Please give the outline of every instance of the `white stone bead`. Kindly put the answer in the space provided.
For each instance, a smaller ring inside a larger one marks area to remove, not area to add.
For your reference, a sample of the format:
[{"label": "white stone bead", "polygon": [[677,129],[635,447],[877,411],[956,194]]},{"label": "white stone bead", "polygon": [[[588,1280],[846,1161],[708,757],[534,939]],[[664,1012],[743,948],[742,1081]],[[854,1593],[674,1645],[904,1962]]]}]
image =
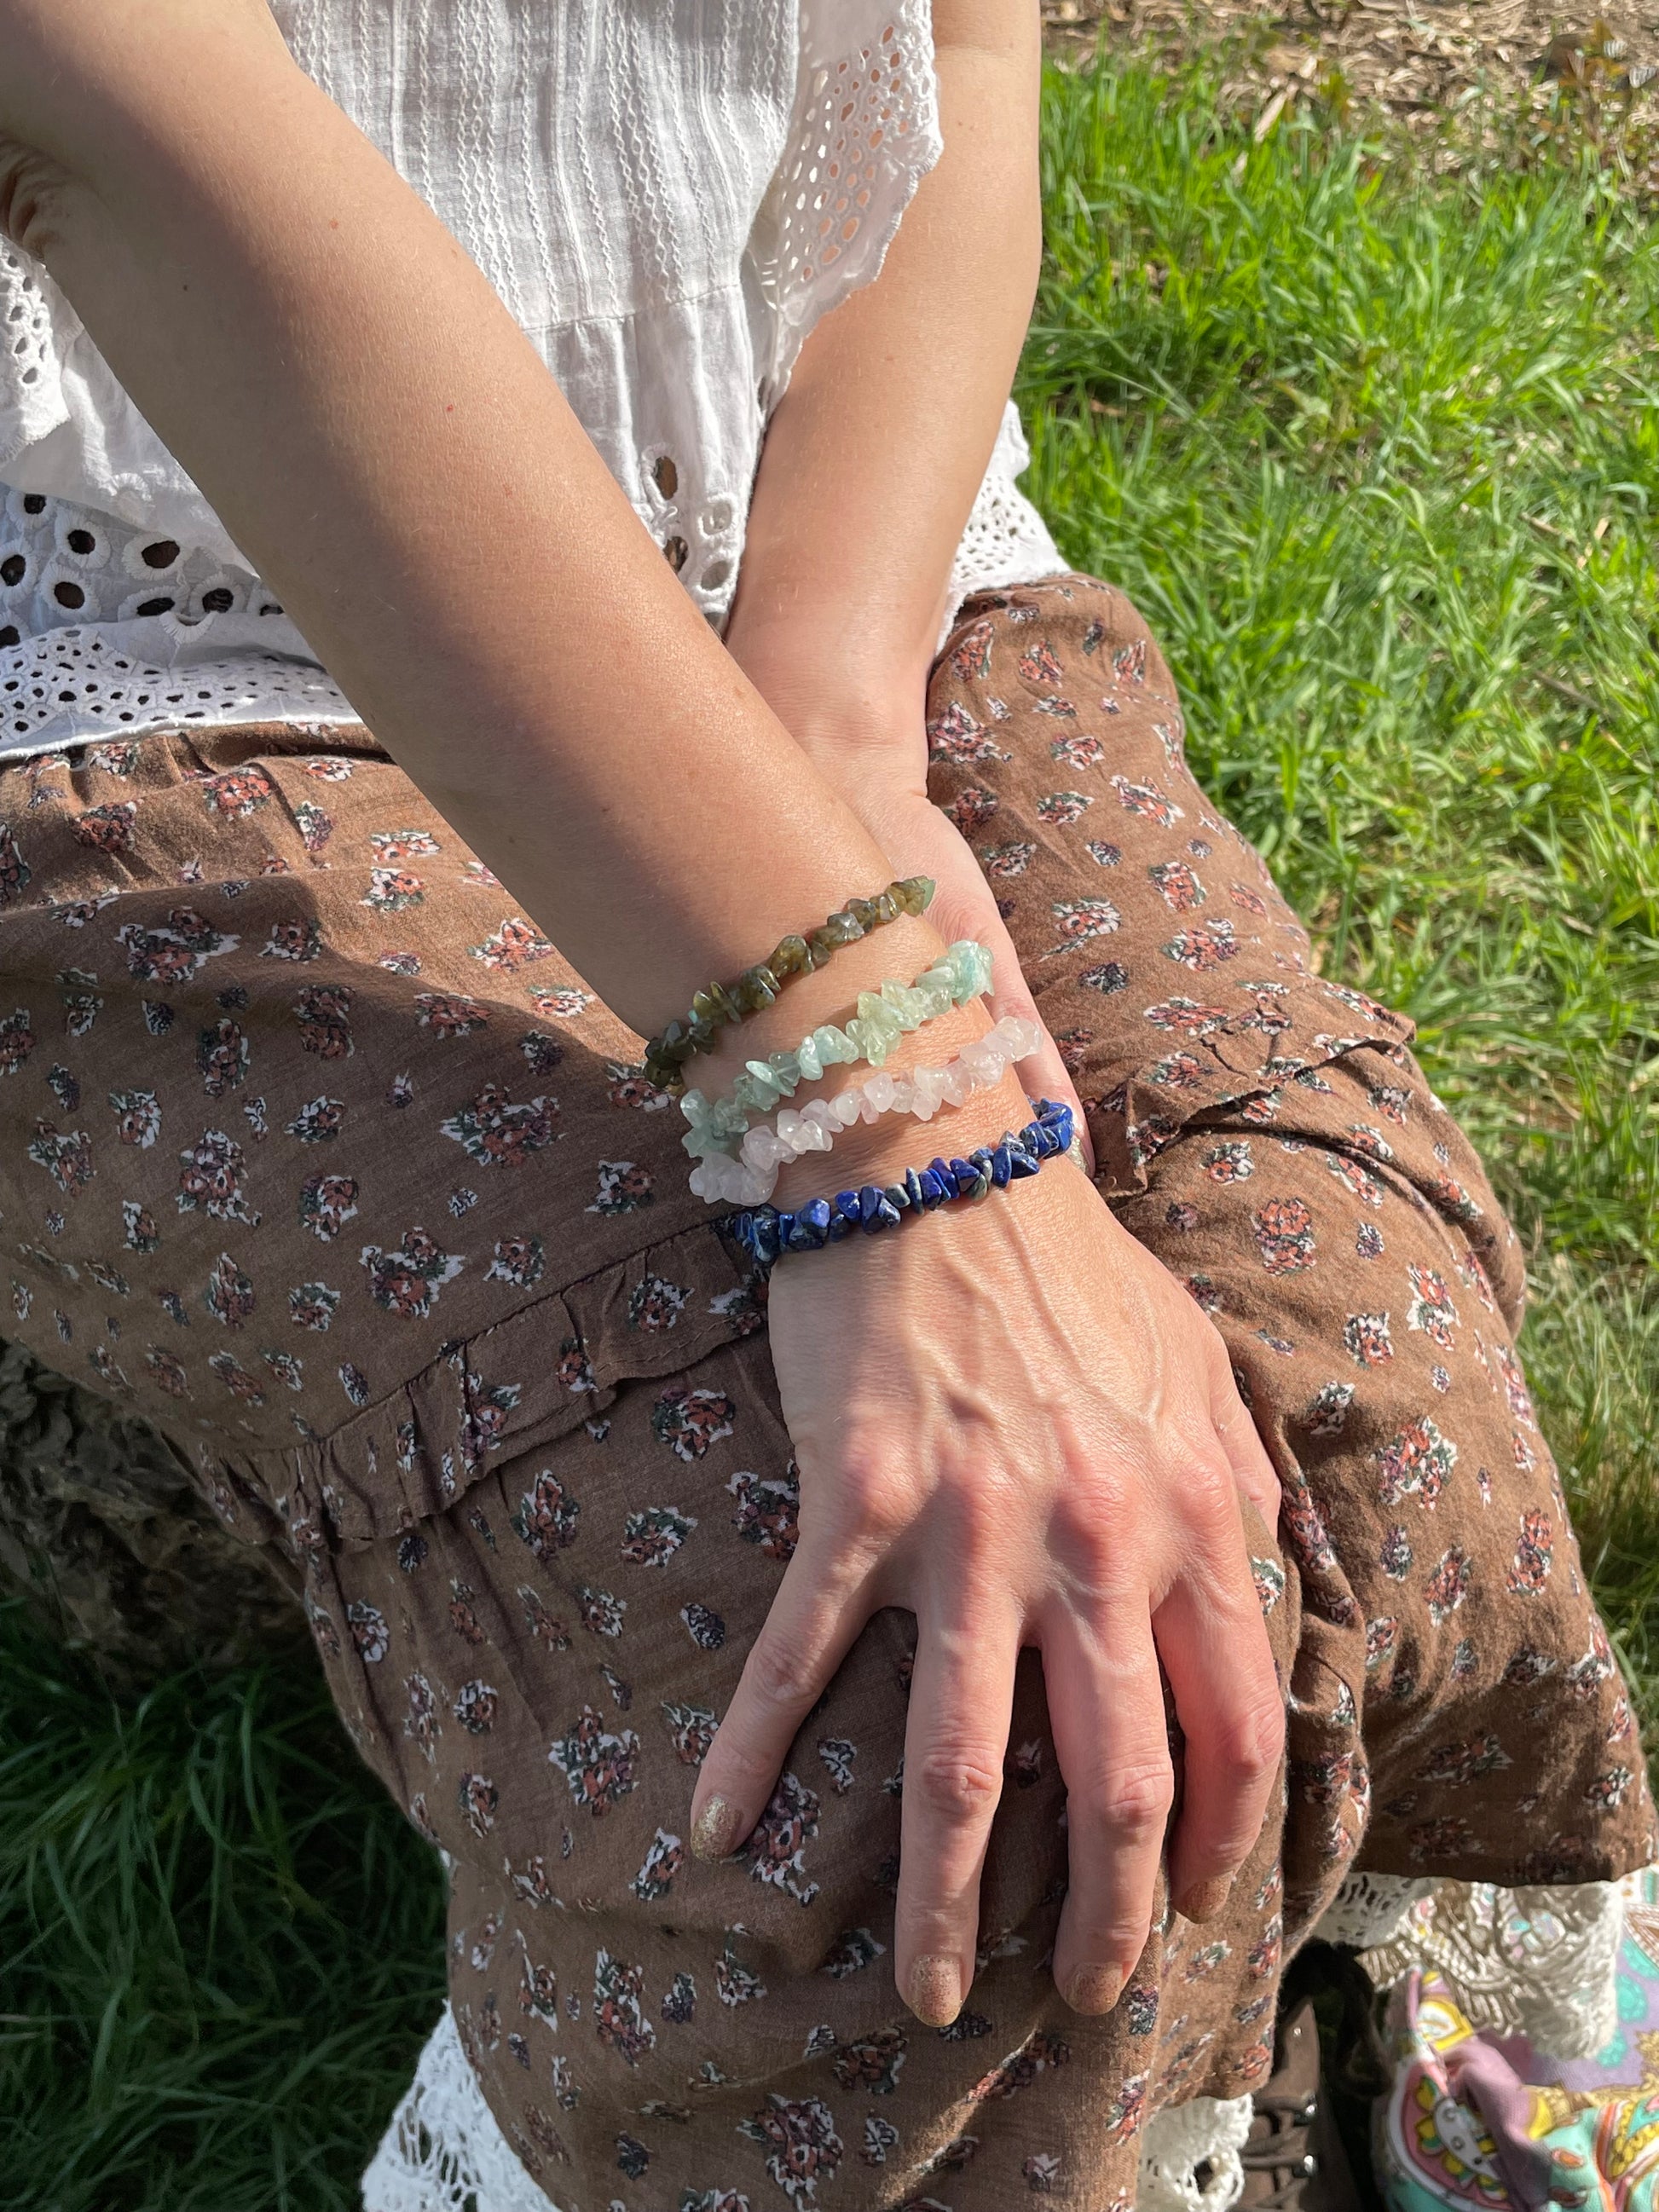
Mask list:
[{"label": "white stone bead", "polygon": [[894,1077],[883,1071],[872,1077],[864,1086],[866,1098],[878,1114],[888,1112],[893,1109],[896,1084]]},{"label": "white stone bead", "polygon": [[830,1104],[839,1127],[843,1128],[849,1127],[859,1117],[861,1102],[861,1093],[855,1090],[842,1091]]},{"label": "white stone bead", "polygon": [[969,1071],[957,1060],[941,1071],[943,1097],[949,1103],[959,1107],[966,1103],[972,1094],[974,1086]]}]

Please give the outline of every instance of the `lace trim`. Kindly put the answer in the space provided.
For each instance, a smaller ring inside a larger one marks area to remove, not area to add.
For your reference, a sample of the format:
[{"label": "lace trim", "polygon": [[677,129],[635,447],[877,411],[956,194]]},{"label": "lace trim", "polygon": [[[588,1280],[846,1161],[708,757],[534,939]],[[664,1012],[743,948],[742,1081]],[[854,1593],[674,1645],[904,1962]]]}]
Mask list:
[{"label": "lace trim", "polygon": [[1624,1884],[1605,1883],[1515,1888],[1446,1881],[1409,1905],[1397,1935],[1362,1952],[1360,1964],[1378,1987],[1396,1982],[1414,1966],[1435,1967],[1452,1984],[1461,2007],[1476,2029],[1526,2037],[1536,2050],[1562,2059],[1593,2057],[1617,2027],[1615,1970],[1626,1920]]},{"label": "lace trim", "polygon": [[[191,722],[228,725],[275,721],[357,722],[360,719],[339,690],[313,661],[251,648],[243,633],[254,626],[249,617],[209,617],[198,639],[168,638],[164,625],[170,621],[55,629],[0,652],[0,753],[53,750],[103,736],[130,735]],[[148,654],[132,649],[135,633],[161,649]]]},{"label": "lace trim", "polygon": [[1018,409],[1011,399],[1006,404],[989,462],[952,562],[947,611],[935,648],[942,647],[963,600],[973,592],[1029,583],[1044,576],[1065,573],[1069,568],[1037,510],[1018,488],[1017,479],[1030,464],[1030,454]]},{"label": "lace trim", "polygon": [[1410,1906],[1437,1888],[1436,1878],[1413,1878],[1358,1871],[1342,1881],[1330,1905],[1309,1933],[1313,1939],[1364,1950],[1393,1941],[1405,1928]]},{"label": "lace trim", "polygon": [[62,397],[56,374],[52,307],[32,263],[15,248],[0,240],[0,350],[7,365],[0,375],[0,393],[11,392],[18,416],[13,438],[0,446],[0,467],[16,452],[46,434],[63,419]]},{"label": "lace trim", "polygon": [[762,299],[772,313],[769,360],[759,363],[758,396],[763,417],[778,404],[808,331],[848,293],[875,276],[918,182],[941,155],[929,0],[893,0],[878,9],[839,0],[801,0],[797,88],[787,145],[751,230],[748,256]]},{"label": "lace trim", "polygon": [[[509,2147],[465,2057],[447,2003],[418,2061],[415,2075],[362,2180],[362,2212],[557,2212]],[[1243,2191],[1241,2155],[1252,2119],[1252,2099],[1248,2095],[1228,2101],[1201,2097],[1161,2111],[1146,2124],[1139,2157],[1138,2212],[1228,2212]]]},{"label": "lace trim", "polygon": [[[1242,2195],[1244,2178],[1241,2158],[1253,2117],[1253,2100],[1248,2094],[1233,2100],[1198,2097],[1182,2104],[1164,2107],[1149,2120],[1143,2135],[1139,2160],[1137,2212],[1228,2212]],[[1207,2168],[1204,2179],[1199,2179],[1200,2168]]]},{"label": "lace trim", "polygon": [[398,2106],[362,2183],[363,2212],[550,2212],[550,2201],[526,2170],[506,2141],[462,2048],[448,2004],[422,2052],[413,2081]]}]

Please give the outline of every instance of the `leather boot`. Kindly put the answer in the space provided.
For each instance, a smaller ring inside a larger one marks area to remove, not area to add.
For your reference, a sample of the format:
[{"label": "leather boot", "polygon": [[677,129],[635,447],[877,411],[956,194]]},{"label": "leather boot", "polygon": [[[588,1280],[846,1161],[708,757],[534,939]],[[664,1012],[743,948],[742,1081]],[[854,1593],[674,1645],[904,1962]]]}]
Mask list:
[{"label": "leather boot", "polygon": [[1240,2212],[1359,2212],[1359,2201],[1344,2147],[1320,2095],[1320,2047],[1313,2001],[1304,1997],[1280,2019],[1275,2039],[1275,2066],[1270,2079],[1254,2095],[1254,2118],[1241,2156],[1245,2175]]}]

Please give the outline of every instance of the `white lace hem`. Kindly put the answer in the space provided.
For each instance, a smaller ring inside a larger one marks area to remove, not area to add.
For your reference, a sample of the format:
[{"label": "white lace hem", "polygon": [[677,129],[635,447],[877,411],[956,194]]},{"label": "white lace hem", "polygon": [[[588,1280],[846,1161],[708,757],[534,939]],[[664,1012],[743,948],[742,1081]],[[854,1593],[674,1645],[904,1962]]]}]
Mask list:
[{"label": "white lace hem", "polygon": [[1137,2212],[1229,2212],[1242,2194],[1244,2179],[1241,2156],[1253,2118],[1253,2100],[1248,2094],[1232,2100],[1200,2097],[1161,2109],[1146,2125],[1139,2153],[1137,2195]]},{"label": "white lace hem", "polygon": [[1012,399],[1006,404],[988,468],[953,560],[947,613],[937,643],[941,647],[963,600],[973,592],[1014,586],[1068,570],[1068,567],[1039,513],[1018,488],[1017,479],[1030,464],[1030,454],[1018,409]]},{"label": "white lace hem", "polygon": [[[419,2059],[413,2081],[400,2102],[362,2183],[362,2212],[557,2212],[557,2208],[526,2172],[503,2136],[463,2049],[447,2003]],[[1241,2155],[1253,2114],[1249,2095],[1230,2101],[1201,2097],[1158,2112],[1147,2124],[1141,2144],[1138,2193],[1139,2212],[1228,2212],[1243,2191]]]},{"label": "white lace hem", "polygon": [[[361,720],[340,690],[308,655],[287,618],[215,614],[195,624],[179,623],[171,616],[129,623],[52,629],[0,651],[0,754],[53,750],[90,740],[193,724],[214,726],[266,722],[355,723]],[[287,633],[294,651],[271,650]]]},{"label": "white lace hem", "polygon": [[462,2047],[448,2003],[421,2054],[414,2079],[398,2107],[361,2185],[364,2212],[550,2212],[550,2203],[506,2142]]}]

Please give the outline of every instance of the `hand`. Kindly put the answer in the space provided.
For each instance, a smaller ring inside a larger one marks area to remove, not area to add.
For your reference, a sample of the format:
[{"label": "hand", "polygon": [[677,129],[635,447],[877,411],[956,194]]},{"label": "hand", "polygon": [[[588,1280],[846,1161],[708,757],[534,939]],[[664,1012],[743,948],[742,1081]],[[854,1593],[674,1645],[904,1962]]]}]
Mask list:
[{"label": "hand", "polygon": [[[1237,1394],[1220,1336],[1171,1276],[1119,1227],[1086,1178],[1061,1159],[997,1198],[781,1262],[770,1291],[771,1344],[784,1414],[800,1466],[799,1543],[702,1767],[694,1798],[693,1848],[706,1857],[730,1853],[763,1812],[796,1734],[867,1620],[884,1606],[911,1610],[920,1632],[907,1725],[895,1966],[900,1993],[921,2020],[939,2026],[956,2016],[972,1980],[981,1869],[1000,1790],[1018,1650],[1041,1650],[1054,1746],[1067,1790],[1070,1881],[1053,1958],[1057,1986],[1079,2012],[1110,2010],[1146,1943],[1174,1785],[1160,1677],[1161,1661],[1186,1738],[1182,1805],[1169,1847],[1170,1895],[1188,1918],[1211,1917],[1259,1832],[1282,1756],[1283,1704],[1250,1569],[1240,1497],[1276,1525],[1279,1485]],[[1010,1100],[989,1093],[1000,1127]]]}]

